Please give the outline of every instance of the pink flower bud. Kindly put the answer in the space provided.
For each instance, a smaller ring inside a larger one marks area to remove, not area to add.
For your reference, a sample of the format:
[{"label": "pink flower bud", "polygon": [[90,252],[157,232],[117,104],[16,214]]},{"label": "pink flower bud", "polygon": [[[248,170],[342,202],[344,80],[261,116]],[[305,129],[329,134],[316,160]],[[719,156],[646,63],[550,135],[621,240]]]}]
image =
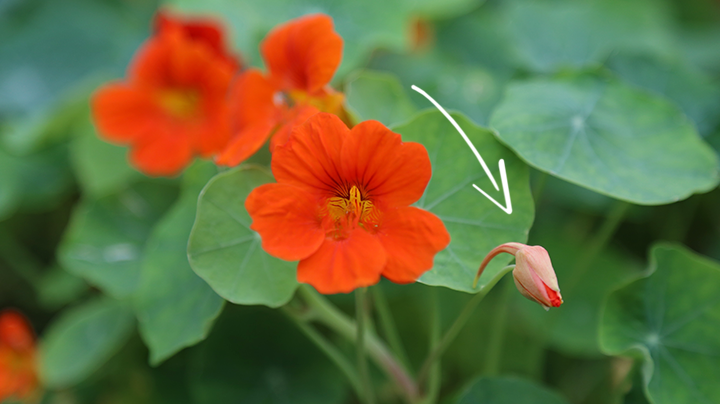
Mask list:
[{"label": "pink flower bud", "polygon": [[546,308],[553,307],[559,307],[563,302],[554,270],[548,252],[541,246],[530,246],[519,243],[505,243],[491,250],[483,261],[475,279],[475,285],[482,272],[493,257],[504,252],[515,256],[516,263],[513,275],[516,286],[521,293],[529,299],[537,302]]}]

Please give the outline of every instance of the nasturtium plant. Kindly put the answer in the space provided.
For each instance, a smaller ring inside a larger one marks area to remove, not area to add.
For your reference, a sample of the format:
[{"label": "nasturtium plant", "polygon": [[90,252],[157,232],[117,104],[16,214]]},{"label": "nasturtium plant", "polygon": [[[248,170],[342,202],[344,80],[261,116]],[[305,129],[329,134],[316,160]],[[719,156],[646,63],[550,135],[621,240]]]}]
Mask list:
[{"label": "nasturtium plant", "polygon": [[238,304],[261,304],[273,307],[281,306],[290,300],[298,284],[295,278],[295,264],[272,257],[262,250],[260,236],[249,227],[251,222],[243,202],[253,188],[272,181],[272,176],[265,168],[253,166],[243,166],[218,174],[210,180],[203,190],[198,201],[197,216],[188,244],[188,254],[192,268],[202,278],[221,296],[231,302]]},{"label": "nasturtium plant", "polygon": [[473,381],[458,398],[455,402],[457,404],[471,404],[476,403],[499,404],[509,404],[529,402],[540,404],[565,404],[567,401],[555,393],[544,388],[521,379],[507,378],[496,378],[482,377]]},{"label": "nasturtium plant", "polygon": [[665,99],[630,87],[615,80],[580,75],[547,79],[532,79],[510,85],[504,99],[493,113],[490,123],[500,140],[514,150],[524,161],[540,170],[603,194],[638,204],[653,205],[668,203],[684,199],[696,192],[705,192],[715,187],[720,180],[720,164],[717,157],[697,133],[695,127],[677,107]]},{"label": "nasturtium plant", "polygon": [[355,74],[346,85],[346,92],[348,109],[354,114],[358,122],[370,119],[377,120],[388,126],[405,122],[418,110],[408,97],[403,86],[396,77],[389,73],[373,71],[361,71]]},{"label": "nasturtium plant", "polygon": [[720,393],[720,386],[713,382],[720,377],[720,365],[717,359],[720,354],[720,344],[715,334],[720,324],[720,301],[716,292],[720,284],[720,263],[704,258],[681,246],[661,243],[654,246],[650,252],[650,268],[646,276],[627,285],[612,293],[605,304],[600,331],[600,341],[603,351],[612,355],[630,355],[638,358],[642,363],[644,388],[652,404],[684,402],[712,403]]}]

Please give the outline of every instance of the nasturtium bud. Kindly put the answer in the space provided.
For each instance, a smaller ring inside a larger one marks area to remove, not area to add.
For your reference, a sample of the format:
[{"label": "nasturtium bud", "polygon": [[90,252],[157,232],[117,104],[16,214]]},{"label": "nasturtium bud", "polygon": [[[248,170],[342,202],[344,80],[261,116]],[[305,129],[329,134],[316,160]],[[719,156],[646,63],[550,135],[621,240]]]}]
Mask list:
[{"label": "nasturtium bud", "polygon": [[515,256],[516,263],[513,273],[514,283],[523,296],[540,304],[547,309],[551,307],[558,307],[563,303],[557,279],[548,252],[541,246],[529,246],[524,244],[511,242],[503,244],[491,250],[482,262],[475,280],[475,284],[482,272],[492,258],[501,253],[508,253]]}]

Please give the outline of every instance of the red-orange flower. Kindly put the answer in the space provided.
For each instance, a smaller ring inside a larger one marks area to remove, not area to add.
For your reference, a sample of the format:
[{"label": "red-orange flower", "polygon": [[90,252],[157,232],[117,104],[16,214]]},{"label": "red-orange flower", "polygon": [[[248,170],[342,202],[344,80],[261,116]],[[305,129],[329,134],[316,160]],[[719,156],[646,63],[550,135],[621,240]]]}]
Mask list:
[{"label": "red-orange flower", "polygon": [[379,281],[381,275],[397,283],[413,282],[432,266],[435,254],[446,247],[450,238],[441,220],[431,213],[409,205],[421,197],[431,176],[431,165],[426,149],[418,143],[402,142],[399,134],[394,133],[377,121],[364,121],[350,130],[335,114],[319,113],[297,126],[289,143],[276,147],[272,160],[272,171],[278,183],[263,185],[253,190],[244,204],[253,220],[251,228],[261,235],[263,248],[271,255],[287,260],[299,260],[297,277],[300,282],[309,283],[322,293],[349,292],[358,287],[371,285]]},{"label": "red-orange flower", "polygon": [[233,167],[251,156],[274,134],[270,145],[271,151],[278,145],[286,142],[293,127],[320,111],[338,114],[342,112],[343,94],[335,91],[328,85],[341,61],[343,40],[333,29],[333,21],[329,16],[317,14],[298,18],[276,28],[270,32],[261,45],[261,51],[269,72],[267,76],[257,69],[249,69],[242,74],[233,86],[232,92],[234,117],[237,131],[233,139],[215,162]]},{"label": "red-orange flower", "polygon": [[31,398],[38,389],[38,379],[36,369],[36,350],[35,339],[30,325],[22,315],[15,311],[7,310],[0,313],[0,403],[9,398],[24,399]]},{"label": "red-orange flower", "polygon": [[212,157],[225,147],[232,134],[227,96],[233,76],[239,69],[239,61],[228,52],[223,33],[218,23],[208,20],[181,20],[161,11],[156,17],[154,33],[138,51],[128,70],[126,81],[109,83],[98,90],[92,100],[93,115],[99,133],[107,141],[131,146],[130,162],[147,175],[175,175],[190,163],[194,156]]}]

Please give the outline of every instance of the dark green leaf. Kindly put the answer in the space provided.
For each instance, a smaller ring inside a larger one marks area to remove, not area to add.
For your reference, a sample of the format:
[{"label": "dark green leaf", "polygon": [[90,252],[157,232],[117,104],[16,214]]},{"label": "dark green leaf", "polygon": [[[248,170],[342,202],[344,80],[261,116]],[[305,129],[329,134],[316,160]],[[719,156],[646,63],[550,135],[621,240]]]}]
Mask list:
[{"label": "dark green leaf", "polygon": [[472,382],[468,388],[461,394],[455,404],[514,404],[527,403],[538,404],[567,404],[567,401],[555,393],[542,386],[535,384],[528,380],[516,378],[499,378],[481,377]]}]

